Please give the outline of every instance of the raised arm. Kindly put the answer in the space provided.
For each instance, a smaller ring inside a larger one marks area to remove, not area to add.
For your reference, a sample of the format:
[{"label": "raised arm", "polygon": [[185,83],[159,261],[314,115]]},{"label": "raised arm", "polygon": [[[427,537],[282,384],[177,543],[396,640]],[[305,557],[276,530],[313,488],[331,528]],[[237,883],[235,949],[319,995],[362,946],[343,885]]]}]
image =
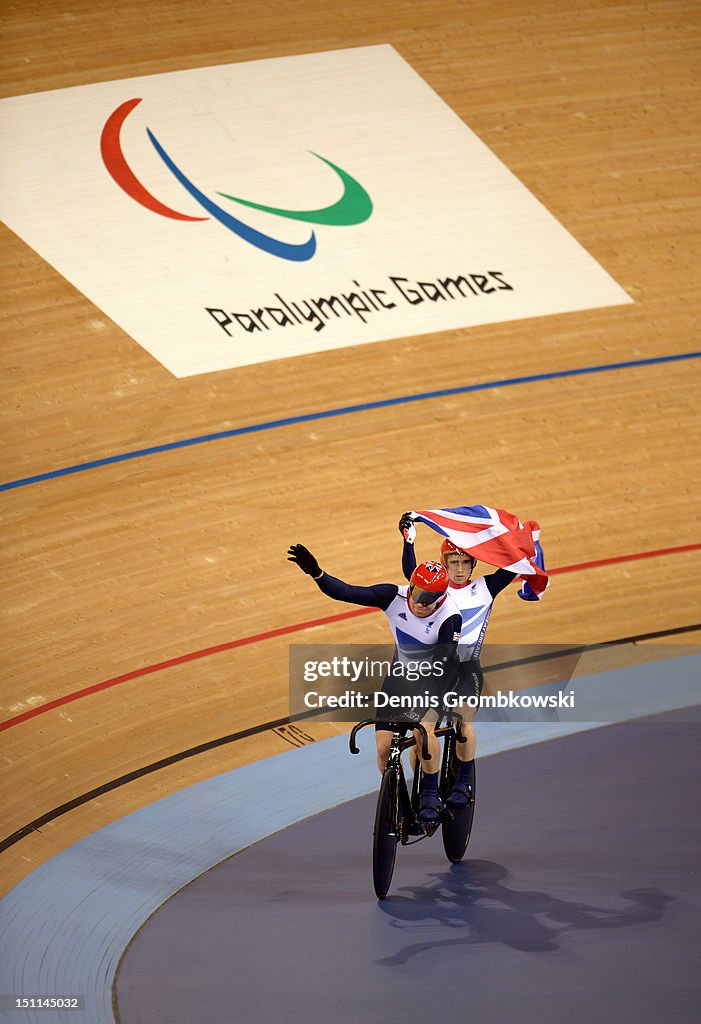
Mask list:
[{"label": "raised arm", "polygon": [[484,576],[485,583],[490,594],[493,599],[515,579],[517,578],[517,574],[504,569],[498,569],[494,572]]},{"label": "raised arm", "polygon": [[[518,592],[518,596],[522,599],[528,601],[538,601],[538,596],[530,586],[526,579],[524,581],[522,587]],[[535,561],[538,567],[544,570],[544,556],[542,547],[539,540],[535,540]]]},{"label": "raised arm", "polygon": [[414,541],[416,534],[416,529],[410,512],[405,512],[402,516],[399,522],[398,527],[403,539],[402,570],[405,577],[409,582],[413,572],[417,565],[414,547]]},{"label": "raised arm", "polygon": [[321,569],[317,560],[305,546],[296,543],[288,549],[288,560],[298,565],[304,573],[311,576],[323,593],[336,600],[368,607],[375,607],[386,610],[398,593],[398,587],[393,584],[379,584],[372,586],[354,586],[332,576]]},{"label": "raised arm", "polygon": [[[488,589],[493,599],[510,583],[519,575],[504,569],[498,569],[494,572],[484,577]],[[521,590],[518,591],[518,596],[527,601],[538,600],[537,596],[533,591],[526,580],[524,580]],[[535,541],[535,559],[536,563],[540,568],[544,568],[544,558],[542,548],[539,541]]]}]

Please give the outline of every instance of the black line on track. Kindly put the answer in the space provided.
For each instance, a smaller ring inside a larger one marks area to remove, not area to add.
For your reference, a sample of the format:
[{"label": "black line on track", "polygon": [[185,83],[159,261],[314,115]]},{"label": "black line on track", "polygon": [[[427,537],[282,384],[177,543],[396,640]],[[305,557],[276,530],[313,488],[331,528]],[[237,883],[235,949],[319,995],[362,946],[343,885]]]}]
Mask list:
[{"label": "black line on track", "polygon": [[[0,854],[34,832],[40,832],[41,827],[92,800],[147,775],[194,756],[249,737],[322,714],[328,714],[328,709],[313,709],[307,712],[259,724],[206,742],[164,758],[119,777],[74,798],[47,812],[21,828],[0,842]],[[499,665],[485,666],[487,671],[512,665],[521,665],[613,646],[636,643],[701,630],[701,624],[698,624],[608,641],[604,643],[570,647]]]}]

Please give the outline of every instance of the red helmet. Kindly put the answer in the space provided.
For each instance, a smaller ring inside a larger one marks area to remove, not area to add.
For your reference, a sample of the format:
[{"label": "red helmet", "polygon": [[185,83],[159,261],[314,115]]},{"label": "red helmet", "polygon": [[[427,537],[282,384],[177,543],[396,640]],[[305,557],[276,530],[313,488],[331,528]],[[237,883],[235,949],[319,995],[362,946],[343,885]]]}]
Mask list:
[{"label": "red helmet", "polygon": [[414,570],[410,579],[409,596],[416,603],[428,606],[438,603],[448,591],[449,579],[445,566],[440,562],[431,560],[419,564]]},{"label": "red helmet", "polygon": [[442,562],[445,564],[445,559],[448,554],[456,553],[459,554],[466,555],[472,559],[473,566],[476,560],[468,551],[460,548],[447,538],[442,542],[440,550]]}]

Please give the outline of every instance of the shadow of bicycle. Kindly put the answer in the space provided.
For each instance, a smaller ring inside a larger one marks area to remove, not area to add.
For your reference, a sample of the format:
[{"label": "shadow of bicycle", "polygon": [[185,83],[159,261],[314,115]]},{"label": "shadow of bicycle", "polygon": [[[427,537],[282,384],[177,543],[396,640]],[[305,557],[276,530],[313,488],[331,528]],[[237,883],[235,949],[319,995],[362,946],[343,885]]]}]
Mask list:
[{"label": "shadow of bicycle", "polygon": [[501,865],[487,860],[473,860],[454,865],[448,871],[432,874],[433,883],[416,887],[406,886],[377,905],[391,920],[392,926],[415,933],[421,929],[451,928],[464,933],[451,938],[439,938],[411,943],[389,957],[379,959],[376,963],[389,966],[403,964],[427,950],[451,946],[497,943],[519,951],[548,953],[559,950],[563,934],[595,929],[611,929],[650,923],[660,919],[666,906],[674,898],[655,888],[622,891],[620,897],[629,905],[620,907],[607,907],[560,898],[539,890],[519,890],[504,884],[509,872]]}]

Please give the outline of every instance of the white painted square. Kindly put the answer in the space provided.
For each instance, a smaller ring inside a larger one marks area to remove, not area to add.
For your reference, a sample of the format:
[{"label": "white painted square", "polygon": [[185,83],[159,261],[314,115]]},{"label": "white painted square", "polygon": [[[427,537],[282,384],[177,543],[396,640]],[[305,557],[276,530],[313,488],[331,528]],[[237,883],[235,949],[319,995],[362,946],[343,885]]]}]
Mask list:
[{"label": "white painted square", "polygon": [[[323,350],[476,325],[627,303],[632,300],[391,47],[382,45],[171,73],[12,98],[0,102],[4,158],[0,165],[0,211],[8,226],[177,377],[182,377]],[[336,204],[344,190],[339,176],[314,153],[346,171],[369,193],[373,212],[364,222],[342,226],[293,220],[223,199],[221,192],[275,208],[312,211]],[[314,232],[317,247],[311,259],[291,261],[256,247],[210,215],[171,172],[146,133],[148,128],[201,195],[252,229],[292,246],[303,246]],[[200,221],[173,220],[133,199],[133,179],[120,188],[101,157],[100,140],[106,121],[122,104],[133,99],[141,100],[112,134],[111,165],[120,149],[129,174],[161,204]],[[461,277],[459,286],[435,283]],[[336,297],[333,307],[315,300]]]}]

